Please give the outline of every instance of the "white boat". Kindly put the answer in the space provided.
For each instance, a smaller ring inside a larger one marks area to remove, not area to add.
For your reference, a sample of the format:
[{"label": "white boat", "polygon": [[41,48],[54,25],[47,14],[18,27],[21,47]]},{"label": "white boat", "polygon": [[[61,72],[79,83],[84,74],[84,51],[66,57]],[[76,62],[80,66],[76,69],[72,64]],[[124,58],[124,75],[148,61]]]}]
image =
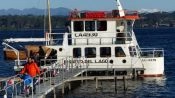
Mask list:
[{"label": "white boat", "polygon": [[[79,11],[75,10],[71,12],[69,17],[70,23],[68,32],[62,33],[52,33],[50,30],[46,35],[44,39],[46,43],[46,47],[53,49],[57,51],[57,56],[56,60],[58,61],[66,57],[68,58],[63,60],[64,62],[75,63],[79,62],[80,63],[87,63],[89,64],[88,68],[89,72],[91,70],[102,71],[110,69],[110,70],[123,71],[132,70],[136,74],[140,76],[159,77],[164,76],[164,50],[156,48],[141,48],[138,43],[134,32],[133,27],[135,20],[139,19],[139,15],[138,15],[137,11],[133,11],[123,10],[119,0],[117,0],[117,9],[110,11]],[[60,38],[61,35],[64,38]],[[15,69],[19,67],[18,65]]]}]

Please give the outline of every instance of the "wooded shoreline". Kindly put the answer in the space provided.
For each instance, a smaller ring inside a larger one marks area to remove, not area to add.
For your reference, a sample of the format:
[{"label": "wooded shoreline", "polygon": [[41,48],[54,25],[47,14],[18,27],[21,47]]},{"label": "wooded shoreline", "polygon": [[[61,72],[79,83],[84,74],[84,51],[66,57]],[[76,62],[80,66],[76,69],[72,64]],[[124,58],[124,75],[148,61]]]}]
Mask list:
[{"label": "wooded shoreline", "polygon": [[[4,15],[0,16],[0,30],[23,30],[40,29],[47,29],[48,25],[46,19],[47,21],[47,17],[44,17],[44,15],[36,16],[38,15]],[[136,28],[142,28],[151,27],[155,28],[160,27],[175,27],[175,12],[170,13],[166,12],[157,12],[153,13],[143,13],[139,15],[141,19],[137,20],[134,26]],[[52,22],[52,28],[55,29],[64,28],[66,24],[68,21],[68,16],[51,16]]]}]

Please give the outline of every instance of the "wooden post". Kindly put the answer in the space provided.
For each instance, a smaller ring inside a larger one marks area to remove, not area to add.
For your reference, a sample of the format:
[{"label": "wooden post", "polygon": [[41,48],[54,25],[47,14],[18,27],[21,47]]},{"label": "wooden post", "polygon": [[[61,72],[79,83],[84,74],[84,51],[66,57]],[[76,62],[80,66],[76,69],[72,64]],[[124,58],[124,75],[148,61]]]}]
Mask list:
[{"label": "wooden post", "polygon": [[[86,79],[88,75],[88,72],[87,72],[87,67],[86,67],[86,71],[85,74],[86,74]],[[85,84],[87,85],[87,79],[85,80]],[[87,65],[86,65],[87,66]]]},{"label": "wooden post", "polygon": [[71,90],[71,82],[69,82],[68,85],[69,90]]},{"label": "wooden post", "polygon": [[102,81],[100,82],[101,84],[101,89],[103,86]]},{"label": "wooden post", "polygon": [[98,88],[98,78],[96,76],[95,81],[96,79],[96,92]]},{"label": "wooden post", "polygon": [[125,74],[123,77],[123,81],[124,91],[128,90],[127,89],[126,78]]},{"label": "wooden post", "polygon": [[81,81],[82,86],[83,84],[83,72],[81,74],[81,79],[82,77]]},{"label": "wooden post", "polygon": [[114,79],[115,85],[115,92],[117,92],[117,77],[115,75]]},{"label": "wooden post", "polygon": [[53,90],[54,96],[54,98],[56,98],[56,95],[55,86]]},{"label": "wooden post", "polygon": [[137,75],[136,77],[136,69],[134,68],[132,73],[133,79],[136,79]]}]

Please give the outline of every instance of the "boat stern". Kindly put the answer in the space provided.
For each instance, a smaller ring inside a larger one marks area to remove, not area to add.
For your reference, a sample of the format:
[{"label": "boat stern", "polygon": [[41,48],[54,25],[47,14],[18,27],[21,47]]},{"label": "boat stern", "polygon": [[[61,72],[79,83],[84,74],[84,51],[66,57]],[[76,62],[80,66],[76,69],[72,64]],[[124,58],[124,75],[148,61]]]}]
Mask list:
[{"label": "boat stern", "polygon": [[142,56],[141,59],[144,66],[145,70],[143,74],[144,77],[160,77],[164,75],[164,51],[163,49],[160,49],[156,50],[144,52],[142,52]]}]

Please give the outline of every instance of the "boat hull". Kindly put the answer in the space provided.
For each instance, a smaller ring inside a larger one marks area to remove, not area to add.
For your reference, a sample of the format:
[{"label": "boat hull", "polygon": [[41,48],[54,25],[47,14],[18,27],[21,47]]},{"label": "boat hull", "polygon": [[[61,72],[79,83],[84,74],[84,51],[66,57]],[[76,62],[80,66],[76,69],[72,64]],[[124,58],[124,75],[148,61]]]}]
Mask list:
[{"label": "boat hull", "polygon": [[144,65],[145,70],[143,76],[146,77],[160,77],[164,75],[164,57],[159,57],[155,58],[142,58],[142,61]]},{"label": "boat hull", "polygon": [[[70,63],[85,63],[85,67],[87,62],[88,66],[88,68],[95,69],[130,69],[128,68],[135,69],[145,69],[143,70],[138,71],[138,75],[148,77],[159,77],[164,75],[164,57],[162,56],[155,56],[157,55],[152,56],[136,57],[115,57],[115,55],[113,55],[110,57],[106,57],[100,58],[99,55],[94,58],[84,58],[86,57],[78,58],[66,58],[65,62],[66,61]],[[63,51],[59,51],[59,49],[63,47],[59,46],[47,46],[54,49],[57,49],[58,52],[57,57],[58,60],[64,59],[66,57],[70,57],[74,56],[70,54],[73,54],[72,51],[74,47],[75,46],[71,47],[68,48],[68,52],[63,48]],[[113,45],[115,46],[104,46],[107,47],[111,47],[111,49],[113,49],[117,46]],[[97,50],[101,47],[96,46],[97,48],[96,52],[101,50]],[[127,54],[128,56],[129,54],[129,51],[127,50],[125,50]],[[82,46],[82,48],[85,48],[87,46]],[[88,45],[88,47],[94,47],[89,45]]]}]

